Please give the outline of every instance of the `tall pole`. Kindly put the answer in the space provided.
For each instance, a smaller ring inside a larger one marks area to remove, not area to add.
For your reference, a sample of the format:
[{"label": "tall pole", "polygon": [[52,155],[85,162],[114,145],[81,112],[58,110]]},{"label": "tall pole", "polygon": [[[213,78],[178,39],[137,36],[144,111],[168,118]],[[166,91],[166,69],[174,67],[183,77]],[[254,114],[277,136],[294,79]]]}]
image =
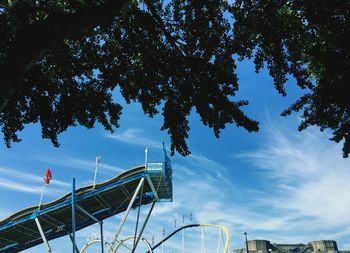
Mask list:
[{"label": "tall pole", "polygon": [[72,203],[71,201],[72,207],[72,237],[73,249],[73,253],[75,253],[75,244],[76,246],[75,239],[75,232],[76,228],[75,217],[75,178],[73,178],[72,185]]},{"label": "tall pole", "polygon": [[101,160],[101,156],[96,156],[95,172],[94,174],[93,189],[95,189],[96,183],[97,173],[99,166],[99,164]]},{"label": "tall pole", "polygon": [[248,244],[247,236],[247,232],[244,232],[245,237],[246,249],[246,253],[249,253]]},{"label": "tall pole", "polygon": [[201,253],[205,253],[205,247],[206,249],[205,242],[204,227],[203,228],[202,226],[201,233]]},{"label": "tall pole", "polygon": [[143,176],[139,182],[139,183],[129,204],[126,210],[125,212],[124,210],[124,215],[121,220],[118,227],[113,239],[111,243],[111,246],[114,246],[116,242],[124,224],[131,209],[140,190],[142,185],[143,185],[145,179]]},{"label": "tall pole", "polygon": [[141,237],[146,226],[146,224],[147,224],[154,207],[156,203],[156,199],[155,198],[152,202],[152,204],[147,215],[141,228],[139,232],[139,234],[136,241],[135,245],[132,250],[131,253],[134,253],[137,246]]},{"label": "tall pole", "polygon": [[[185,251],[184,246],[185,248],[184,243],[184,229],[182,229],[182,253],[186,252]],[[184,220],[185,218],[183,214],[182,217],[182,223],[184,227]]]},{"label": "tall pole", "polygon": [[41,208],[42,201],[45,189],[46,185],[47,184],[44,184],[42,189],[39,203],[38,209],[40,210]]},{"label": "tall pole", "polygon": [[103,230],[103,222],[102,220],[99,222],[100,226],[100,230],[101,244],[101,253],[104,253],[104,245]]},{"label": "tall pole", "polygon": [[[163,228],[162,231],[162,241],[165,237],[165,228]],[[164,246],[162,242],[161,249],[161,253],[164,253]]]},{"label": "tall pole", "polygon": [[52,251],[45,235],[45,233],[44,233],[39,220],[37,216],[35,219],[36,224],[42,239],[44,243],[48,253],[52,253]]},{"label": "tall pole", "polygon": [[148,146],[146,146],[145,151],[145,170],[147,170],[148,156]]}]

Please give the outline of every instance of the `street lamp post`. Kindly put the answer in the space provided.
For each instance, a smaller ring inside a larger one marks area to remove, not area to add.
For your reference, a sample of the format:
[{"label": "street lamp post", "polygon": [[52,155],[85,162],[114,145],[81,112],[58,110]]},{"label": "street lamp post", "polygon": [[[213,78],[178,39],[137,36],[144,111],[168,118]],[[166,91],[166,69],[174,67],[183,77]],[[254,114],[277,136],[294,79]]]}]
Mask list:
[{"label": "street lamp post", "polygon": [[249,253],[248,244],[247,236],[247,232],[244,232],[245,237],[246,249],[246,253]]}]

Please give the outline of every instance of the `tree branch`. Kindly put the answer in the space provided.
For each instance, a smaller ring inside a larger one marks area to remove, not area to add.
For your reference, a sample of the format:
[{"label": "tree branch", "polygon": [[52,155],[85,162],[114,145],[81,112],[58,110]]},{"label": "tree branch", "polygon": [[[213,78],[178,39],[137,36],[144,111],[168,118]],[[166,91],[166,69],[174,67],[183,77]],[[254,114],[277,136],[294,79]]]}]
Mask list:
[{"label": "tree branch", "polygon": [[120,14],[122,10],[126,5],[131,3],[131,0],[108,0],[101,6],[88,8],[75,13],[50,13],[45,20],[39,21],[32,24],[28,24],[24,26],[16,32],[15,39],[12,43],[12,45],[0,68],[0,75],[4,78],[0,82],[0,112],[6,106],[8,98],[12,96],[20,84],[21,79],[25,73],[29,70],[34,62],[38,60],[45,50],[57,42],[74,36],[87,29],[91,29],[107,21]]},{"label": "tree branch", "polygon": [[152,3],[148,0],[144,0],[150,12],[155,19],[160,28],[163,32],[166,38],[172,46],[174,50],[178,51],[183,57],[186,57],[186,54],[176,45],[177,41],[175,41],[171,34],[168,32],[161,18],[157,13]]}]

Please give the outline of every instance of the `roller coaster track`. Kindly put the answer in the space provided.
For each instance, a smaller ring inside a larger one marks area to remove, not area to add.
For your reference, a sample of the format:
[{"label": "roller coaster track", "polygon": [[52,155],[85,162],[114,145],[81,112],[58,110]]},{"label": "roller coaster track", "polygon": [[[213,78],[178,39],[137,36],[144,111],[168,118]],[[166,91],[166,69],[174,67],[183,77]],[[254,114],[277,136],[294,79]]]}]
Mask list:
[{"label": "roller coaster track", "polygon": [[[190,224],[181,227],[175,230],[159,242],[155,245],[152,247],[152,251],[159,247],[160,246],[169,239],[179,232],[185,229],[197,227],[214,227],[222,230],[224,233],[226,237],[224,249],[224,253],[228,253],[229,251],[229,233],[228,228],[222,225],[208,224]],[[149,250],[147,253],[151,253]]]},{"label": "roller coaster track", "polygon": [[[145,239],[144,238],[140,238],[143,242],[147,246],[148,250],[146,253],[153,253],[155,249],[159,247],[164,243],[183,230],[198,227],[211,227],[220,229],[224,234],[226,238],[223,253],[229,253],[229,233],[228,228],[222,225],[208,224],[187,224],[189,225],[182,226],[175,230],[153,246],[151,246],[149,242]],[[127,249],[132,253],[132,249],[123,244],[125,241],[134,239],[134,236],[129,236],[119,241],[115,248],[112,248],[110,243],[106,242],[105,243],[105,244],[108,248],[108,252],[113,253],[117,253],[119,249],[119,248],[124,247],[124,250]],[[87,243],[82,249],[79,253],[85,253],[85,252],[88,248],[94,244],[98,244],[102,241],[100,239],[96,239]]]}]

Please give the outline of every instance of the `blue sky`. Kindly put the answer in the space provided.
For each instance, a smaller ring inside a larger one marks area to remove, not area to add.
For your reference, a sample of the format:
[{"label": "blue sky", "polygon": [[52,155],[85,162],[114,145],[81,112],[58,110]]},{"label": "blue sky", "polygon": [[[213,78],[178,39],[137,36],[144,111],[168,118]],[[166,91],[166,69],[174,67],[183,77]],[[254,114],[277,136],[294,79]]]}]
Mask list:
[{"label": "blue sky", "polygon": [[[295,87],[293,80],[285,84],[289,95],[283,98],[274,89],[272,81],[265,70],[255,75],[252,63],[247,61],[238,64],[238,72],[240,80],[240,90],[237,98],[250,99],[250,105],[245,108],[245,112],[251,117],[260,121],[260,132],[249,134],[245,130],[232,125],[223,130],[219,140],[214,137],[212,131],[202,125],[197,115],[193,114],[190,118],[191,129],[188,143],[192,154],[188,157],[183,157],[176,154],[172,159],[174,178],[174,202],[157,205],[144,236],[150,241],[153,236],[157,242],[164,226],[167,233],[171,231],[174,219],[181,224],[181,217],[185,214],[185,223],[189,222],[189,214],[193,212],[193,222],[223,224],[229,228],[231,237],[231,249],[243,247],[243,232],[248,232],[249,239],[266,239],[276,243],[305,243],[313,240],[328,239],[336,240],[340,249],[350,249],[350,203],[349,199],[350,185],[350,175],[349,160],[341,157],[341,146],[329,141],[329,133],[312,128],[300,133],[297,129],[300,118],[295,114],[287,118],[279,117],[280,112],[295,100],[303,92]],[[99,182],[106,180],[126,169],[142,164],[144,160],[144,149],[146,145],[150,148],[149,161],[161,161],[162,155],[161,144],[163,140],[169,148],[169,138],[166,133],[159,130],[163,122],[160,116],[150,119],[143,115],[139,105],[125,105],[120,128],[113,134],[106,132],[99,126],[90,130],[79,127],[69,129],[59,137],[60,147],[55,149],[48,140],[42,140],[39,125],[29,125],[20,135],[24,140],[8,149],[0,142],[0,197],[1,201],[0,214],[1,219],[20,209],[38,203],[42,186],[42,176],[47,166],[53,169],[53,180],[45,192],[44,201],[50,201],[69,191],[72,178],[76,178],[78,187],[92,183],[96,155],[102,155],[101,168],[97,178]],[[65,252],[70,245],[68,237],[52,241],[53,252]],[[83,246],[87,237],[99,229],[96,225],[77,233],[79,247]],[[121,216],[117,216],[106,220],[105,227],[107,236],[113,234]],[[199,231],[188,232],[187,247],[198,247]],[[131,234],[136,212],[133,212],[122,236]],[[166,246],[173,252],[179,247],[179,236]],[[45,250],[42,244],[25,252],[36,252]],[[217,232],[207,231],[208,235]],[[147,208],[143,209],[143,216]]]}]

